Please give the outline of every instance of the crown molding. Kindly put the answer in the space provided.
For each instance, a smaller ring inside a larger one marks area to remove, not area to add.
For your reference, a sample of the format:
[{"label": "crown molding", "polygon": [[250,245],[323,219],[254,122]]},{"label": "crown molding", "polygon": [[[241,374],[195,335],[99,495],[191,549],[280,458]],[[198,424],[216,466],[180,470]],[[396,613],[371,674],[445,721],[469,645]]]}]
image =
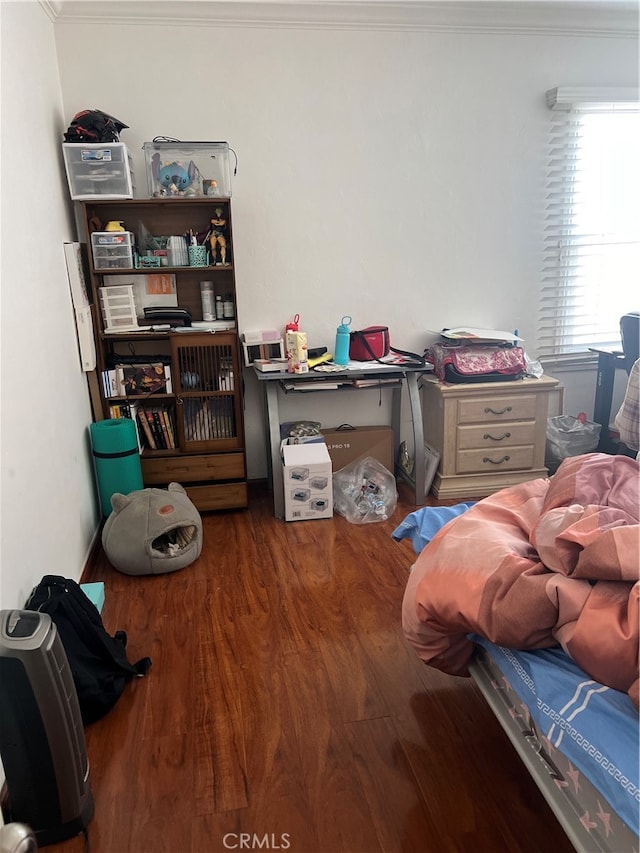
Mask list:
[{"label": "crown molding", "polygon": [[39,4],[47,16],[53,22],[61,16],[62,8],[62,4],[61,0],[38,0]]},{"label": "crown molding", "polygon": [[103,0],[38,0],[56,23],[73,24],[87,23],[172,26],[181,25],[282,28],[397,30],[448,32],[544,34],[639,38],[640,12],[637,2],[630,0],[441,0],[434,2],[427,0],[304,0],[131,0],[108,2]]}]

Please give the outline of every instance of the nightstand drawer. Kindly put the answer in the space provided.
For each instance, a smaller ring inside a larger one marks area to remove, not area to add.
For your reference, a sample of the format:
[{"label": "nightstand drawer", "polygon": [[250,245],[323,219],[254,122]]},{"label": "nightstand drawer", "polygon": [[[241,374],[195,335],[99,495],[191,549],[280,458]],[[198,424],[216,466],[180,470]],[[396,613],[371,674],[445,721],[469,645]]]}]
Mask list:
[{"label": "nightstand drawer", "polygon": [[499,472],[504,471],[532,469],[534,461],[534,445],[499,448],[489,448],[458,451],[456,458],[456,470],[457,474],[472,473]]},{"label": "nightstand drawer", "polygon": [[535,443],[535,424],[532,420],[527,422],[519,422],[489,423],[481,425],[467,425],[458,427],[457,436],[457,444],[458,450],[465,450],[479,448],[488,450],[497,449],[504,446],[526,445]]},{"label": "nightstand drawer", "polygon": [[536,414],[537,398],[535,394],[517,394],[494,395],[467,399],[458,399],[458,423],[482,423],[503,420],[515,421],[524,420],[535,420]]}]

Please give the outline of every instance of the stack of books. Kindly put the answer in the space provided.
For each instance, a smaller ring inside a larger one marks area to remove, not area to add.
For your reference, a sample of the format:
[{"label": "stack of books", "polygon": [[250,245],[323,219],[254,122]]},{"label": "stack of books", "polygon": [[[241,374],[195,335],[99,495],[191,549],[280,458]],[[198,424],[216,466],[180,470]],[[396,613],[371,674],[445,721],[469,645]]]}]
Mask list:
[{"label": "stack of books", "polygon": [[138,447],[141,454],[145,449],[158,450],[168,450],[177,448],[177,439],[173,409],[170,405],[142,406],[139,401],[128,401],[109,405],[110,417],[115,419],[125,417],[132,419],[135,423],[138,440]]},{"label": "stack of books", "polygon": [[165,406],[140,406],[137,411],[138,422],[145,440],[146,446],[153,450],[167,450],[176,448],[176,432],[172,408]]}]

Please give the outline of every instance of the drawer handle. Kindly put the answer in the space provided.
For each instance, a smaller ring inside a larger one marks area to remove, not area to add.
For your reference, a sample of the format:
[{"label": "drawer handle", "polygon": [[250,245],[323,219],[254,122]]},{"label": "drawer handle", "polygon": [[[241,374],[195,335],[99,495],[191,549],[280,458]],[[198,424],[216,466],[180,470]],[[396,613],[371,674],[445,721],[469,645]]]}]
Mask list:
[{"label": "drawer handle", "polygon": [[490,413],[496,415],[501,415],[512,411],[512,406],[508,406],[499,411],[495,410],[489,407],[484,407],[484,413],[488,414]]},{"label": "drawer handle", "polygon": [[510,456],[505,454],[501,459],[497,460],[490,459],[489,457],[484,457],[482,461],[485,463],[490,463],[496,465],[501,464],[510,460]]},{"label": "drawer handle", "polygon": [[483,437],[485,440],[489,439],[495,441],[500,441],[505,439],[511,437],[511,432],[505,432],[502,436],[495,437],[488,433],[485,433]]}]

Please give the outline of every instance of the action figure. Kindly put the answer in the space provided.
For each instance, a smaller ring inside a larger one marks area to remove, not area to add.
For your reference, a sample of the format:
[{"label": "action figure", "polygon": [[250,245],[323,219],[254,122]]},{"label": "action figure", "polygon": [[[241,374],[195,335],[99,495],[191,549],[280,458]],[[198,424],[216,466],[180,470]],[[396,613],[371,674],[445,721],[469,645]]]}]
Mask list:
[{"label": "action figure", "polygon": [[[226,266],[226,248],[227,242],[226,238],[227,222],[223,214],[223,209],[219,207],[215,209],[215,217],[210,220],[211,226],[210,242],[211,254],[211,261],[212,265],[221,264]],[[217,251],[218,245],[220,248],[220,262],[216,261]]]}]

